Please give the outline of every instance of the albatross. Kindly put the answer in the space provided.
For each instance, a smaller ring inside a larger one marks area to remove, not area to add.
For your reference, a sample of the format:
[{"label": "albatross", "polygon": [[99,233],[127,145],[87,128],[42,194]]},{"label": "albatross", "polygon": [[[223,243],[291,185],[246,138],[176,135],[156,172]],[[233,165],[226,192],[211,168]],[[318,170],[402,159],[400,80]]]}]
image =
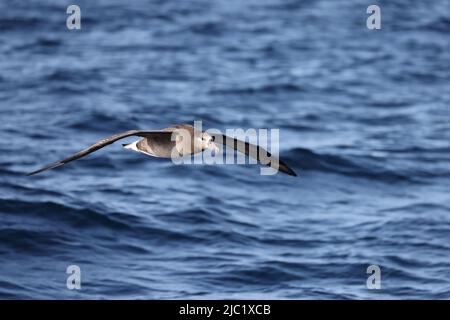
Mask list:
[{"label": "albatross", "polygon": [[88,147],[64,159],[48,165],[40,169],[31,172],[27,174],[29,176],[62,166],[70,162],[81,158],[104,147],[124,138],[133,136],[142,138],[131,143],[121,145],[126,149],[143,153],[150,156],[165,158],[182,157],[202,152],[207,149],[217,152],[221,151],[216,143],[219,143],[227,147],[231,148],[257,160],[262,164],[273,168],[291,176],[296,176],[296,173],[281,160],[275,157],[262,147],[225,135],[218,133],[209,133],[197,130],[192,125],[186,124],[180,124],[160,130],[131,130],[112,135],[99,141]]}]

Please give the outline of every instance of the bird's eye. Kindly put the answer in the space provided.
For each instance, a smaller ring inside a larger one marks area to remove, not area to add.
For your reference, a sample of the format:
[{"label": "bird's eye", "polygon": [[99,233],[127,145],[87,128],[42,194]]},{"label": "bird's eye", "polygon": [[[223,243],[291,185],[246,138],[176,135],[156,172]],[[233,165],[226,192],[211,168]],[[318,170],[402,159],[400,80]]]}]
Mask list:
[{"label": "bird's eye", "polygon": [[213,135],[211,138],[211,141],[215,141],[215,137]]}]

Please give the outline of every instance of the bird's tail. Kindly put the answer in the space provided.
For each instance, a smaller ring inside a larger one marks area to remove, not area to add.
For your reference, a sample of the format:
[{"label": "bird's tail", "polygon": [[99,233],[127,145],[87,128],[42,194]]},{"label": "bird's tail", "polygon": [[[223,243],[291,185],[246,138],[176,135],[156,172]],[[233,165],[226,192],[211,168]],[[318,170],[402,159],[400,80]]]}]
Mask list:
[{"label": "bird's tail", "polygon": [[122,144],[123,148],[128,149],[134,150],[135,151],[139,151],[137,147],[137,142],[139,141],[137,141],[127,144]]}]

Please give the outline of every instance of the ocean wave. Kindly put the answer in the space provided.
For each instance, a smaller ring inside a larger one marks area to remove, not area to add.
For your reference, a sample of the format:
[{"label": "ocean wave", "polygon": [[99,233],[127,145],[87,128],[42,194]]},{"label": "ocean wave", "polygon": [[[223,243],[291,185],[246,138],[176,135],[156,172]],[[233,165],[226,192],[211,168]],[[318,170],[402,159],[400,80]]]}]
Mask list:
[{"label": "ocean wave", "polygon": [[106,214],[92,209],[84,208],[75,208],[70,206],[48,201],[42,202],[30,202],[19,200],[14,200],[2,199],[0,202],[0,207],[2,214],[9,214],[17,216],[34,217],[43,220],[58,222],[60,224],[67,224],[74,228],[96,228],[103,227],[115,230],[122,231],[130,229],[130,223],[135,222],[131,215],[121,214]]},{"label": "ocean wave", "polygon": [[0,28],[3,32],[28,29],[31,30],[37,28],[46,26],[45,20],[39,17],[31,16],[29,17],[6,17],[0,18]]},{"label": "ocean wave", "polygon": [[233,94],[252,95],[260,93],[260,94],[269,93],[273,94],[282,93],[297,92],[301,92],[302,88],[294,84],[290,83],[275,83],[271,84],[248,86],[244,86],[233,88],[217,88],[210,91],[211,94],[221,94],[219,95],[228,94]]},{"label": "ocean wave", "polygon": [[427,30],[433,31],[441,33],[449,33],[450,31],[450,19],[446,16],[441,16],[433,21],[426,24],[422,26],[422,29]]},{"label": "ocean wave", "polygon": [[44,221],[59,226],[65,226],[69,227],[68,232],[79,232],[76,230],[84,230],[85,233],[89,230],[104,230],[112,232],[119,232],[125,235],[160,243],[166,241],[199,241],[203,240],[197,236],[191,235],[150,224],[141,218],[134,215],[118,212],[105,212],[83,207],[75,207],[50,201],[43,202],[2,199],[0,202],[0,215],[12,215],[16,218],[20,216],[26,219],[32,218]]},{"label": "ocean wave", "polygon": [[419,183],[420,181],[411,176],[406,173],[398,172],[386,169],[375,163],[375,160],[370,157],[358,157],[356,158],[340,156],[331,154],[322,154],[316,153],[308,149],[300,148],[296,148],[286,152],[286,162],[296,164],[303,171],[308,171],[309,170],[336,173],[348,176],[365,178],[387,182],[414,182]]}]

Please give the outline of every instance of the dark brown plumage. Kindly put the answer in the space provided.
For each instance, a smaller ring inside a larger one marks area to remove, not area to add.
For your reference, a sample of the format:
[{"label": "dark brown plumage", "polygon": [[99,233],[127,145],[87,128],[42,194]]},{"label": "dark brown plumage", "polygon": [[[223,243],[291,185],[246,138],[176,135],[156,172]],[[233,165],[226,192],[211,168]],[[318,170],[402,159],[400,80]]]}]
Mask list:
[{"label": "dark brown plumage", "polygon": [[132,136],[137,136],[142,138],[141,140],[128,144],[123,145],[125,148],[144,153],[148,155],[165,158],[178,157],[195,154],[206,149],[219,150],[215,143],[220,143],[227,147],[231,148],[257,160],[263,165],[269,166],[284,173],[293,176],[297,174],[282,161],[272,155],[262,147],[221,134],[209,134],[205,132],[196,131],[193,126],[185,124],[180,124],[161,130],[152,131],[136,130],[131,130],[116,134],[98,141],[89,147],[78,152],[66,158],[29,173],[26,175],[33,175],[41,172],[59,167],[65,164],[83,157],[121,139]]}]

